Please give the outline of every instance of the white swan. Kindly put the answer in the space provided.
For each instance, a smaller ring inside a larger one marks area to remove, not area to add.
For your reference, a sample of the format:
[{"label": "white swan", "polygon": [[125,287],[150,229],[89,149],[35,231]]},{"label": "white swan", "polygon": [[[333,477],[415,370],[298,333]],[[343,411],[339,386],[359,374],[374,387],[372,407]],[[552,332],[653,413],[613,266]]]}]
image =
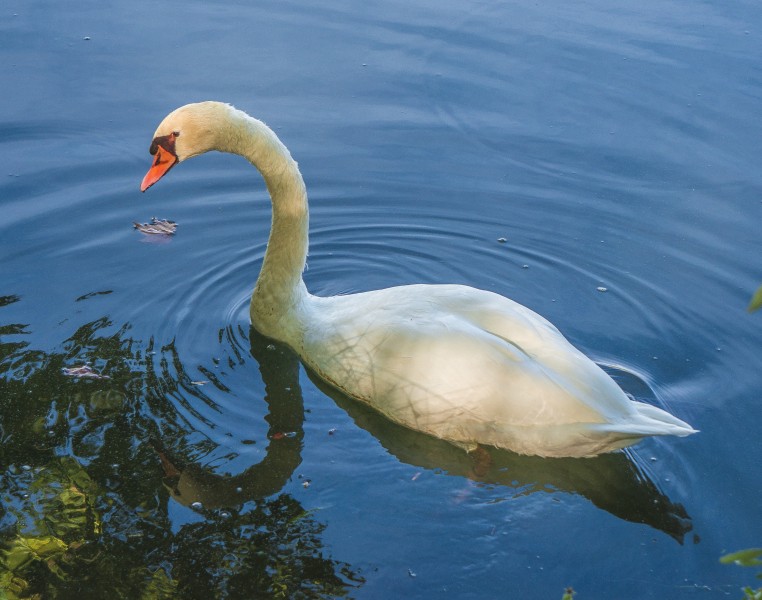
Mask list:
[{"label": "white swan", "polygon": [[140,185],[142,192],[155,183],[174,165],[211,149],[240,155],[248,159],[262,174],[272,199],[272,226],[267,249],[251,300],[251,322],[263,334],[286,343],[323,379],[357,400],[364,401],[395,422],[471,449],[483,444],[541,456],[591,456],[629,446],[645,436],[694,434],[693,427],[656,407],[630,400],[608,375],[572,345],[548,321],[527,308],[497,294],[459,285],[410,285],[344,296],[319,297],[309,294],[302,279],[308,248],[308,207],[304,181],[288,150],[264,123],[222,102],[203,102],[180,107],[165,118],[155,132],[150,151],[156,159]]}]

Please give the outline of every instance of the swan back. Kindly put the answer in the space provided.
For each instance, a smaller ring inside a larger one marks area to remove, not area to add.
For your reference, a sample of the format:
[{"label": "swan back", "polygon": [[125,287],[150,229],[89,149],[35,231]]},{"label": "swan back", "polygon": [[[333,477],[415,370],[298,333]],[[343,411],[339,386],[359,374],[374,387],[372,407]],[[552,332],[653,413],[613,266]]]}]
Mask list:
[{"label": "swan back", "polygon": [[398,423],[468,447],[481,443],[542,456],[590,456],[627,446],[647,435],[686,435],[694,431],[688,425],[657,408],[631,401],[608,375],[571,344],[552,324],[526,307],[491,292],[455,285],[412,285],[342,297],[314,298],[315,311],[305,319],[304,359],[322,377],[350,395],[364,401]]}]

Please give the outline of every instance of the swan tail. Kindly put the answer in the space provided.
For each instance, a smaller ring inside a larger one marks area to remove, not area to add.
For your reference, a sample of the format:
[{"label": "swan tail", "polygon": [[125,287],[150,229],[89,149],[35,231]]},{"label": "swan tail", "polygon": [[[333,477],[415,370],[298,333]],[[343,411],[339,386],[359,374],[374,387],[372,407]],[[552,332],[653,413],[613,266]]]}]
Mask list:
[{"label": "swan tail", "polygon": [[589,422],[543,425],[519,426],[493,423],[489,425],[482,422],[473,425],[465,435],[461,430],[450,435],[439,436],[454,442],[466,439],[477,440],[481,443],[507,449],[517,453],[547,457],[591,457],[628,447],[647,437],[660,436],[671,436],[684,437],[698,432],[687,423],[659,408],[633,400],[631,410],[620,419],[594,423]]},{"label": "swan tail", "polygon": [[592,427],[603,432],[618,433],[640,437],[653,436],[666,436],[670,435],[682,437],[697,433],[695,429],[687,423],[665,411],[657,407],[640,402],[633,402],[634,415],[629,416],[627,422],[618,422],[597,424]]}]

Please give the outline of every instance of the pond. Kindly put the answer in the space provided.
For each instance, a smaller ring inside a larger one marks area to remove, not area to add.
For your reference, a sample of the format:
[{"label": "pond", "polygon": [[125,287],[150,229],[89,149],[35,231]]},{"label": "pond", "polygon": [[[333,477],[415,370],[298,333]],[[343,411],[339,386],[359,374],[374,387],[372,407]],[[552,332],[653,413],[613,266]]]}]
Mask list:
[{"label": "pond", "polygon": [[[5,91],[0,97],[0,492],[1,585],[8,597],[241,598],[560,598],[570,585],[578,598],[735,598],[756,572],[718,562],[723,553],[762,545],[760,415],[762,315],[745,310],[762,277],[760,222],[762,218],[762,6],[746,1],[418,2],[199,2],[61,3],[6,0],[0,12],[0,71]],[[289,349],[251,330],[247,305],[264,253],[271,219],[267,191],[258,173],[240,158],[214,153],[180,166],[146,195],[138,187],[152,160],[147,149],[159,120],[178,105],[209,98],[229,102],[272,125],[299,163],[309,191],[311,243],[305,282],[315,295],[344,294],[408,283],[462,283],[509,296],[546,317],[636,398],[663,407],[701,431],[687,438],[648,439],[629,450],[591,459],[541,459],[492,450],[490,464],[479,466],[455,446],[400,428],[323,384]],[[177,222],[174,236],[149,235],[133,228],[155,217]]]}]

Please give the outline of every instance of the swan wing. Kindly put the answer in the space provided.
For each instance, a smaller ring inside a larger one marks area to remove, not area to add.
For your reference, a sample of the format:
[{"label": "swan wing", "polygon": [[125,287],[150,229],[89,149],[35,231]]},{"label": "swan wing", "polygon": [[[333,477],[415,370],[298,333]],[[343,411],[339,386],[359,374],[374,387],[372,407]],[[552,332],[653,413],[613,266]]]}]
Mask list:
[{"label": "swan wing", "polygon": [[314,298],[321,304],[304,335],[304,353],[309,365],[326,380],[354,398],[365,401],[397,423],[462,444],[485,443],[522,452],[549,456],[592,455],[626,446],[646,435],[686,435],[694,431],[685,423],[658,408],[632,401],[603,370],[568,342],[552,324],[526,307],[493,293],[462,286],[433,286],[413,285],[342,297]]}]

